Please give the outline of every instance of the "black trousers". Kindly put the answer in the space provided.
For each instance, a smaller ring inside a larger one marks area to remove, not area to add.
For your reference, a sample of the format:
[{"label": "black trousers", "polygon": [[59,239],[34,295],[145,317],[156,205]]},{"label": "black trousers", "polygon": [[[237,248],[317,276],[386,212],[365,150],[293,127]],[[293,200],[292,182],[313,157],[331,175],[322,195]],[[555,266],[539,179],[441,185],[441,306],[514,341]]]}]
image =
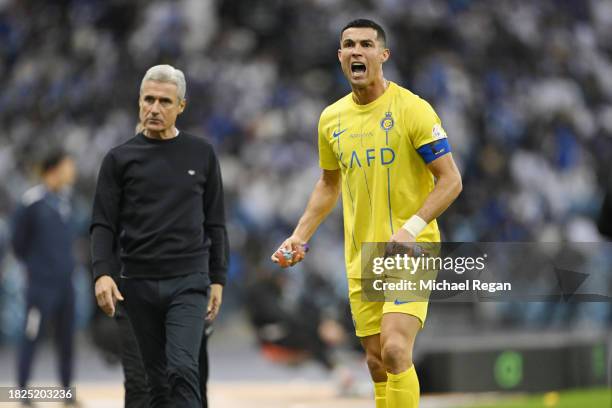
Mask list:
[{"label": "black trousers", "polygon": [[166,279],[155,280],[145,279],[122,279],[122,285],[126,308],[141,353],[150,391],[150,407],[200,408],[202,403],[200,390],[199,357],[204,326],[204,319],[206,312],[209,281],[207,276],[198,273]]},{"label": "black trousers", "polygon": [[118,303],[115,317],[119,330],[121,342],[121,361],[124,373],[124,388],[125,392],[124,399],[124,408],[149,408],[149,389],[145,370],[138,343],[128,316],[123,303]]},{"label": "black trousers", "polygon": [[[137,341],[126,311],[122,303],[118,303],[115,318],[120,330],[121,342],[121,358],[124,374],[124,389],[125,391],[124,402],[124,408],[149,408],[149,391],[144,366]],[[199,357],[200,386],[202,402],[202,408],[208,408],[207,393],[207,385],[209,374],[209,368],[207,346],[208,338],[212,331],[212,326],[205,326],[205,330],[202,339]]]}]

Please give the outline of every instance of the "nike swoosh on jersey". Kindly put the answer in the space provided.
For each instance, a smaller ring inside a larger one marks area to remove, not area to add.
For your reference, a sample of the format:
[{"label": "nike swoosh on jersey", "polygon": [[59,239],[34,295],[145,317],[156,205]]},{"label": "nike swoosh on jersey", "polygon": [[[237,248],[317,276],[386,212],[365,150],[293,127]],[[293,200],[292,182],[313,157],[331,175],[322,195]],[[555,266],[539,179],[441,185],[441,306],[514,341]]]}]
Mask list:
[{"label": "nike swoosh on jersey", "polygon": [[411,303],[408,301],[401,301],[398,299],[397,298],[394,302],[395,305],[403,305],[401,304]]},{"label": "nike swoosh on jersey", "polygon": [[339,136],[347,130],[349,128],[346,128],[342,130],[337,132],[338,131],[334,131],[333,133],[333,137],[335,138]]}]

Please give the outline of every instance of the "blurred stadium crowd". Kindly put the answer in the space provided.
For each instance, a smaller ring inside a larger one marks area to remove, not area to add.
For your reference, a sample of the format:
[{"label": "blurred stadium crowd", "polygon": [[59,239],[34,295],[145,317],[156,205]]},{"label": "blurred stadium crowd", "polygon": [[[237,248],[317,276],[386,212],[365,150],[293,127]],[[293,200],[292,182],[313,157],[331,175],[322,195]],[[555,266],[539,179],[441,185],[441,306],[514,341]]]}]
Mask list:
[{"label": "blurred stadium crowd", "polygon": [[[18,295],[24,279],[8,248],[10,215],[23,192],[35,182],[35,167],[41,153],[60,143],[76,156],[80,177],[75,189],[75,214],[83,231],[77,247],[82,270],[79,286],[81,295],[80,322],[85,326],[93,310],[88,272],[87,228],[95,179],[102,157],[111,147],[131,137],[137,118],[137,102],[140,80],[148,66],[167,62],[185,71],[189,106],[178,122],[180,129],[211,139],[220,155],[225,184],[232,255],[225,314],[242,307],[249,282],[274,273],[268,256],[295,224],[319,173],[315,130],[322,108],[350,91],[335,58],[340,28],[351,19],[364,16],[380,21],[387,28],[392,57],[385,67],[386,76],[430,101],[441,117],[463,177],[464,189],[460,198],[440,220],[446,241],[601,241],[595,223],[612,160],[612,18],[612,3],[606,0],[486,1],[458,0],[308,0],[127,1],[117,0],[2,0],[0,6],[0,248],[3,255],[0,319],[3,337],[11,337],[23,317]],[[289,303],[323,285],[336,295],[312,299],[323,313],[338,313],[338,304],[345,296],[342,225],[338,211],[315,236],[309,261],[291,271],[283,293]],[[595,305],[600,312],[597,324],[610,324],[610,305]],[[550,323],[550,313],[535,318],[540,325]]]}]

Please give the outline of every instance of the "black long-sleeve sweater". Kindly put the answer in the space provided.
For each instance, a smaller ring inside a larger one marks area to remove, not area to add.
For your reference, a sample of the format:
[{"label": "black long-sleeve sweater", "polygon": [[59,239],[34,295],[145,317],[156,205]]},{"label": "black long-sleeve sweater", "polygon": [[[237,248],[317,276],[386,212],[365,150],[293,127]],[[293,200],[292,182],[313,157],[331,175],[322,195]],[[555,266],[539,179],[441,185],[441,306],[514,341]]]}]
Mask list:
[{"label": "black long-sleeve sweater", "polygon": [[104,159],[98,176],[91,227],[92,257],[94,280],[103,275],[116,275],[114,255],[117,250],[123,263],[123,275],[129,278],[159,279],[199,272],[209,275],[211,283],[225,284],[229,253],[229,247],[225,224],[223,191],[219,163],[211,145],[203,139],[181,132],[177,137],[164,140],[153,139],[140,134],[109,151]]}]

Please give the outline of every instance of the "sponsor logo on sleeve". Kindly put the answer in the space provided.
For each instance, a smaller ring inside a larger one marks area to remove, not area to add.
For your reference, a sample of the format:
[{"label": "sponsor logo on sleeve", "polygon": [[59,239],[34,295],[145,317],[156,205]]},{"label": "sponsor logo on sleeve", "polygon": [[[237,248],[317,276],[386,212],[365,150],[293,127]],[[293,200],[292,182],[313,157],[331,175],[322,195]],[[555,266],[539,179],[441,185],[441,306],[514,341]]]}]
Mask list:
[{"label": "sponsor logo on sleeve", "polygon": [[444,130],[440,124],[435,124],[433,127],[432,131],[432,135],[434,140],[438,140],[442,139],[447,138],[447,136]]}]

